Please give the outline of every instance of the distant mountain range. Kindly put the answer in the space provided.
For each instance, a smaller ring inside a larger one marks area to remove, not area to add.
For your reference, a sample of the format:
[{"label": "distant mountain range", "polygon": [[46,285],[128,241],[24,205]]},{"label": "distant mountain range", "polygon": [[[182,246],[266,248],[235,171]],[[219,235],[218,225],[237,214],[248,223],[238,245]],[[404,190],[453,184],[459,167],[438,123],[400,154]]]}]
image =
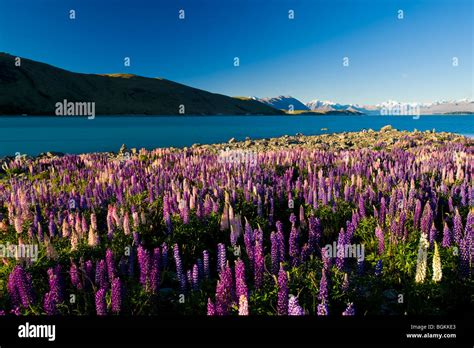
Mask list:
[{"label": "distant mountain range", "polygon": [[217,115],[221,114],[230,115],[272,115],[285,114],[281,111],[261,102],[248,98],[235,98],[194,88],[164,79],[142,77],[129,74],[120,74],[104,75],[75,73],[28,59],[21,58],[21,66],[15,66],[15,57],[4,53],[0,53],[0,115],[55,115],[56,105],[66,100],[70,103],[95,103],[95,114],[100,115],[179,115],[181,110],[188,115]]},{"label": "distant mountain range", "polygon": [[307,112],[309,111],[327,113],[334,111],[345,111],[350,113],[374,115],[379,114],[390,114],[388,115],[398,114],[402,115],[404,114],[413,115],[418,109],[420,114],[438,114],[461,113],[474,113],[474,101],[468,99],[464,99],[452,101],[439,101],[431,103],[403,103],[392,100],[378,104],[372,105],[345,104],[329,101],[320,100],[316,99],[305,104],[293,97],[289,96],[279,96],[271,98],[262,98],[252,97],[252,99],[257,100],[270,106],[287,111],[293,106],[293,110]]}]

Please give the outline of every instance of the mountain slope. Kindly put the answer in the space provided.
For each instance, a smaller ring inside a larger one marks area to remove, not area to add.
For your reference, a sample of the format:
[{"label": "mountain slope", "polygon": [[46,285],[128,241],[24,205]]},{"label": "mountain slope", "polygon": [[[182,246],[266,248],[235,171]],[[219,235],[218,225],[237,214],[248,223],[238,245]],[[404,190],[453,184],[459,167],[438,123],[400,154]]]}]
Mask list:
[{"label": "mountain slope", "polygon": [[274,108],[282,110],[289,111],[291,105],[293,106],[293,110],[296,111],[309,110],[309,108],[297,99],[290,96],[284,96],[280,95],[282,96],[267,98],[257,98],[255,97],[252,99],[257,100]]},{"label": "mountain slope", "polygon": [[95,102],[96,115],[144,114],[153,115],[170,115],[179,114],[180,105],[184,105],[186,115],[206,115],[225,114],[230,115],[257,114],[274,115],[282,112],[255,100],[244,100],[208,92],[163,79],[148,78],[127,74],[99,75],[75,73],[31,60],[22,58],[20,67],[15,67],[15,57],[4,53],[0,53],[0,115],[55,115],[55,103],[61,102],[65,99],[69,102]]}]

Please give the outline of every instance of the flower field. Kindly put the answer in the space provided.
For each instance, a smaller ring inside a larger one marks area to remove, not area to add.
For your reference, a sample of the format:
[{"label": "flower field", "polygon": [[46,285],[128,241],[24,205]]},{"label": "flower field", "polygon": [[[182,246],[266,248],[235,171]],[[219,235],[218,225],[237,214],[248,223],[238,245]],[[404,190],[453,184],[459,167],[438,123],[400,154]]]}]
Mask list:
[{"label": "flower field", "polygon": [[[0,267],[0,312],[5,315],[168,315],[388,315],[449,314],[472,305],[473,282],[472,278],[474,218],[474,142],[470,140],[437,142],[421,139],[422,135],[409,134],[390,147],[381,144],[374,148],[326,149],[298,146],[256,151],[253,160],[220,160],[218,152],[210,148],[140,150],[126,155],[92,154],[13,159],[5,161],[0,172],[0,240],[4,253],[9,247],[16,246],[15,257],[3,257]],[[37,258],[26,257],[18,252],[27,245],[38,250]]]}]

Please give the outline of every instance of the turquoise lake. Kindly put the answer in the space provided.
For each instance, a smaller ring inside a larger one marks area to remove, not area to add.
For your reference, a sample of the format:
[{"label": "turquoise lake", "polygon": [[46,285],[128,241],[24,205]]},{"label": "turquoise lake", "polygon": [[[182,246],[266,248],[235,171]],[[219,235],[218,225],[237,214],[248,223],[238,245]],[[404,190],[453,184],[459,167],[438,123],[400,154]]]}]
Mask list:
[{"label": "turquoise lake", "polygon": [[209,143],[226,142],[232,137],[243,141],[247,136],[254,139],[297,134],[313,135],[349,131],[357,131],[370,128],[377,130],[386,124],[402,130],[431,130],[452,132],[470,136],[474,136],[474,115],[422,115],[418,120],[410,116],[340,116],[328,115],[326,116],[99,116],[91,120],[84,117],[48,117],[0,116],[0,156],[14,156],[17,152],[34,156],[42,152],[53,151],[74,154],[88,152],[117,151],[123,143],[130,148],[183,147],[198,143]]}]

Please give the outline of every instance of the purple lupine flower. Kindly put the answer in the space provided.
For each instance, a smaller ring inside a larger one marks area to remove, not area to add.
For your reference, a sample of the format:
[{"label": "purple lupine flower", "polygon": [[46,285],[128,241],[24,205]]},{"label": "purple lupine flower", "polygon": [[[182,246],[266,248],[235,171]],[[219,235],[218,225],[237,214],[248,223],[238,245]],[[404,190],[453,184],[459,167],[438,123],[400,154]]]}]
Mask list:
[{"label": "purple lupine flower", "polygon": [[104,288],[101,288],[96,292],[95,296],[95,300],[96,310],[97,315],[102,316],[107,315],[106,293],[106,291]]},{"label": "purple lupine flower", "polygon": [[46,292],[44,296],[43,306],[44,310],[47,315],[55,315],[59,312],[57,312],[56,302],[54,298],[55,297],[53,293],[51,292]]},{"label": "purple lupine flower", "polygon": [[326,275],[326,271],[323,267],[322,272],[322,274],[320,283],[320,287],[319,291],[318,298],[320,301],[327,301],[328,299],[328,283]]},{"label": "purple lupine flower", "polygon": [[216,292],[216,296],[215,311],[216,315],[220,315],[220,316],[229,314],[230,309],[232,302],[231,290],[226,286],[226,282],[223,279],[225,272],[221,272],[221,279],[217,281]]},{"label": "purple lupine flower", "polygon": [[278,272],[280,260],[279,255],[279,251],[278,237],[276,233],[275,232],[271,232],[270,238],[271,242],[271,253],[272,269],[272,273],[276,275]]},{"label": "purple lupine flower", "polygon": [[378,251],[379,255],[383,254],[385,249],[385,245],[384,234],[380,226],[377,226],[375,230],[375,234],[378,241]]},{"label": "purple lupine flower", "polygon": [[421,230],[424,234],[428,235],[433,222],[433,213],[430,205],[428,201],[425,205],[425,206],[421,220]]},{"label": "purple lupine flower", "polygon": [[446,222],[444,222],[443,235],[442,247],[447,248],[451,246],[452,241],[451,236],[451,232]]},{"label": "purple lupine flower", "polygon": [[375,274],[376,276],[380,276],[382,272],[383,268],[382,259],[381,259],[377,261],[375,268]]},{"label": "purple lupine flower", "polygon": [[459,264],[460,272],[461,276],[465,278],[469,278],[472,271],[471,259],[470,254],[470,243],[468,239],[473,237],[471,236],[466,235],[465,238],[460,239],[459,248]]},{"label": "purple lupine flower", "polygon": [[173,249],[175,262],[176,268],[176,272],[177,278],[180,284],[180,290],[183,292],[187,291],[186,290],[186,278],[183,269],[181,258],[179,254],[179,248],[177,244],[174,244]]},{"label": "purple lupine flower", "polygon": [[209,252],[206,250],[204,250],[203,253],[204,272],[205,277],[208,278],[210,277],[210,269]]},{"label": "purple lupine flower", "polygon": [[190,270],[187,270],[186,275],[187,282],[189,286],[192,290],[193,284],[193,276],[191,268]]},{"label": "purple lupine flower", "polygon": [[254,267],[254,280],[255,286],[257,289],[261,287],[263,283],[264,262],[263,245],[258,241],[257,240],[255,244]]},{"label": "purple lupine flower", "polygon": [[296,266],[298,265],[299,253],[299,249],[298,245],[299,237],[298,231],[295,226],[294,223],[291,228],[289,239],[289,253],[291,260],[292,266]]},{"label": "purple lupine flower", "polygon": [[458,245],[460,245],[460,243],[463,237],[463,230],[462,219],[459,213],[458,209],[456,209],[455,214],[453,221],[453,230],[454,242]]},{"label": "purple lupine flower", "polygon": [[289,300],[288,307],[288,315],[295,316],[301,316],[305,314],[303,308],[299,305],[298,300],[296,296],[291,296]]},{"label": "purple lupine flower", "polygon": [[16,287],[15,272],[15,268],[9,275],[7,285],[7,291],[9,295],[10,300],[13,306],[14,307],[15,307],[19,306],[20,302],[18,291]]},{"label": "purple lupine flower", "polygon": [[151,257],[150,273],[150,277],[149,281],[150,289],[151,293],[155,294],[158,292],[160,285],[160,271],[161,255],[160,248],[158,247],[154,249],[152,259]]},{"label": "purple lupine flower", "polygon": [[32,286],[31,275],[25,271],[23,267],[19,265],[16,265],[12,272],[16,291],[19,302],[24,308],[27,308],[34,303],[34,299]]},{"label": "purple lupine flower", "polygon": [[70,272],[69,270],[72,285],[79,290],[80,290],[83,288],[82,283],[80,279],[77,267],[75,263],[72,263],[70,267]]},{"label": "purple lupine flower", "polygon": [[54,268],[49,268],[47,272],[48,273],[50,290],[52,296],[56,304],[60,303],[64,301],[64,294],[62,281],[60,271],[60,266],[59,264]]},{"label": "purple lupine flower", "polygon": [[194,264],[192,272],[192,286],[194,291],[198,291],[199,289],[199,272],[198,265],[196,264]]},{"label": "purple lupine flower", "polygon": [[208,298],[207,307],[207,315],[212,316],[216,315],[216,311],[215,306],[211,300],[212,299]]},{"label": "purple lupine flower", "polygon": [[108,277],[111,281],[115,276],[116,272],[115,271],[115,265],[113,253],[111,249],[107,249],[106,252],[106,262]]},{"label": "purple lupine flower", "polygon": [[246,219],[244,237],[244,243],[246,248],[246,252],[249,260],[250,265],[254,266],[253,265],[254,259],[254,243],[253,232],[250,225]]},{"label": "purple lupine flower", "polygon": [[84,265],[85,275],[85,284],[87,288],[90,288],[95,278],[94,272],[93,263],[91,260],[87,260]]},{"label": "purple lupine flower", "polygon": [[283,268],[283,265],[280,265],[280,269],[278,275],[278,292],[277,311],[278,315],[287,315],[288,311],[288,283],[287,274]]},{"label": "purple lupine flower", "polygon": [[217,272],[220,273],[223,268],[224,270],[226,263],[226,249],[224,244],[223,243],[219,243],[217,247]]},{"label": "purple lupine flower", "polygon": [[140,285],[141,283],[144,288],[147,288],[149,281],[151,265],[150,254],[148,251],[141,246],[139,246],[138,249],[138,262],[140,269]]},{"label": "purple lupine flower", "polygon": [[321,250],[321,255],[323,266],[323,268],[327,271],[329,270],[332,264],[332,260],[328,249],[326,248],[328,247],[323,247]]},{"label": "purple lupine flower", "polygon": [[247,297],[248,295],[248,290],[246,282],[245,269],[245,265],[243,261],[239,258],[239,259],[235,261],[235,270],[236,292],[236,297],[239,298],[243,295]]},{"label": "purple lupine flower", "polygon": [[95,281],[96,285],[100,288],[108,289],[109,285],[109,281],[107,276],[107,272],[105,260],[101,259],[103,260],[99,260],[96,264]]},{"label": "purple lupine flower", "polygon": [[344,268],[345,260],[344,254],[346,237],[345,236],[344,230],[342,227],[338,236],[337,248],[337,252],[336,265],[339,270],[341,270]]},{"label": "purple lupine flower", "polygon": [[346,309],[342,314],[344,316],[354,316],[355,314],[355,310],[353,306],[353,303],[349,303]]},{"label": "purple lupine flower", "polygon": [[324,301],[320,304],[318,304],[317,309],[317,315],[320,316],[327,316],[329,313],[328,307],[326,303]]},{"label": "purple lupine flower", "polygon": [[115,277],[112,282],[111,292],[112,312],[118,314],[120,313],[122,309],[123,295],[122,283],[119,277]]},{"label": "purple lupine flower", "polygon": [[290,216],[289,220],[293,226],[294,224],[295,226],[297,219],[294,213],[291,213]]},{"label": "purple lupine flower", "polygon": [[310,252],[314,253],[319,242],[321,235],[321,230],[320,223],[319,219],[313,216],[310,216],[309,219],[308,243]]}]

